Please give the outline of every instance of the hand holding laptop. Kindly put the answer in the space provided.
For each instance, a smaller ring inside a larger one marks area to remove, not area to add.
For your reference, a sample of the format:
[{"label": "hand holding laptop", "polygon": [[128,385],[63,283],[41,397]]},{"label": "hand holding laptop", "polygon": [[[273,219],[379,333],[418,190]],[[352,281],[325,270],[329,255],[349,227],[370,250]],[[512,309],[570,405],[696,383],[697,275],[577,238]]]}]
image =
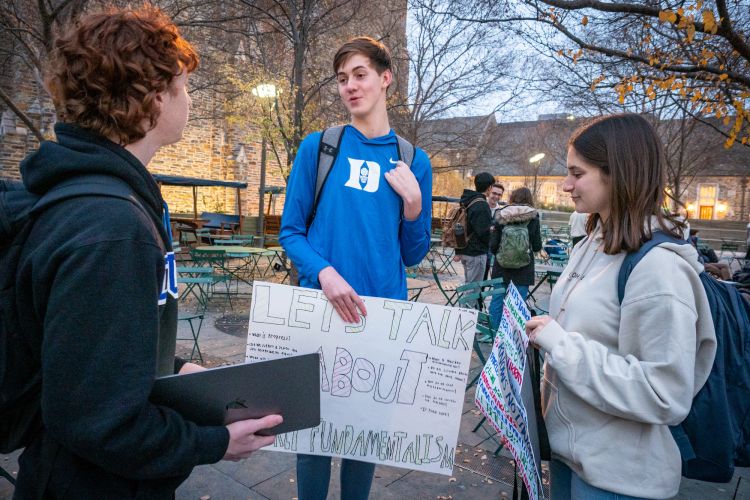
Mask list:
[{"label": "hand holding laptop", "polygon": [[[222,460],[237,461],[247,458],[255,451],[266,446],[268,446],[274,442],[275,436],[262,436],[254,434],[262,429],[268,429],[280,424],[284,419],[278,415],[269,415],[260,419],[248,419],[235,422],[226,426],[230,434],[230,438],[227,450]],[[194,373],[207,370],[199,365],[191,363],[185,363],[178,374],[184,375],[190,373]]]},{"label": "hand holding laptop", "polygon": [[266,446],[273,444],[276,436],[263,436],[256,434],[260,430],[272,428],[282,423],[283,419],[280,415],[269,415],[259,419],[250,419],[238,421],[227,425],[230,435],[229,445],[223,460],[237,461],[247,458],[255,451]]}]

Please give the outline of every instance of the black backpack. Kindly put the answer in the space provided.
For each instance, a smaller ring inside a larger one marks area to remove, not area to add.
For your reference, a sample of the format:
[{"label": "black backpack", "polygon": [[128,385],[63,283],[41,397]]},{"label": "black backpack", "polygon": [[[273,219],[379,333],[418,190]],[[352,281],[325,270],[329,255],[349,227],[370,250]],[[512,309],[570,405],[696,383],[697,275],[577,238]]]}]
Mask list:
[{"label": "black backpack", "polygon": [[101,196],[121,198],[131,201],[145,213],[145,209],[137,199],[131,188],[122,180],[107,175],[91,175],[73,178],[59,184],[41,197],[27,191],[20,182],[0,179],[0,453],[8,453],[26,446],[42,429],[41,408],[41,353],[33,349],[29,340],[21,330],[16,305],[16,276],[20,257],[36,218],[42,211],[60,201],[81,196]]},{"label": "black backpack", "polygon": [[[328,177],[338,155],[343,134],[346,125],[339,125],[322,130],[319,146],[317,163],[316,186],[314,196],[313,207],[307,221],[307,228],[309,228],[314,220],[319,202],[322,189]],[[415,154],[415,147],[408,141],[397,134],[397,147],[399,159],[411,167]]]},{"label": "black backpack", "polygon": [[[705,384],[694,398],[688,415],[682,423],[676,426],[670,426],[670,430],[680,450],[682,461],[682,476],[705,481],[726,483],[732,479],[735,466],[745,467],[750,466],[750,305],[733,285],[719,281],[704,271],[700,273],[700,278],[707,295],[717,340],[717,350],[712,369]],[[627,279],[635,266],[652,248],[664,242],[690,244],[684,240],[675,238],[661,231],[656,231],[651,239],[637,251],[627,255],[620,270],[618,278],[618,299],[622,302]]]}]

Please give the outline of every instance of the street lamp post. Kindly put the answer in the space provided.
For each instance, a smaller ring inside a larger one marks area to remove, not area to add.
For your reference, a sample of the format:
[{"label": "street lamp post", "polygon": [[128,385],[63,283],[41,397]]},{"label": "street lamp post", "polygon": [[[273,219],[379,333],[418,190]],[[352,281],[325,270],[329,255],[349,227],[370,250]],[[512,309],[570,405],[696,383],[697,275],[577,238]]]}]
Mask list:
[{"label": "street lamp post", "polygon": [[[267,146],[267,141],[264,133],[261,142],[261,158],[260,169],[259,192],[259,204],[258,235],[261,239],[263,244],[265,244],[264,237],[264,206],[265,186],[266,168]],[[271,84],[260,84],[252,89],[252,94],[257,97],[264,100],[269,99],[275,99],[277,94],[275,85]],[[273,106],[273,100],[271,105]]]},{"label": "street lamp post", "polygon": [[[259,227],[258,232],[260,238],[264,239],[264,212],[265,208],[264,204],[265,190],[266,164],[266,157],[267,151],[266,138],[264,134],[261,143],[261,158],[260,169],[259,192]],[[266,244],[264,240],[262,244]]]},{"label": "street lamp post", "polygon": [[529,163],[533,165],[534,170],[533,187],[533,196],[535,205],[538,205],[538,194],[537,192],[538,188],[537,184],[538,180],[538,171],[540,167],[542,161],[545,157],[545,153],[537,153],[529,158]]}]

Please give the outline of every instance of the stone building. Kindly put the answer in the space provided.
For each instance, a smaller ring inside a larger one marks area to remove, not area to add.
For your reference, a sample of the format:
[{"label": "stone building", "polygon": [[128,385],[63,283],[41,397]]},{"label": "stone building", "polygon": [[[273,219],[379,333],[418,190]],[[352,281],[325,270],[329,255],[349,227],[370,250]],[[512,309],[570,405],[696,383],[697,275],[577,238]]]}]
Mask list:
[{"label": "stone building", "polygon": [[[435,167],[434,195],[457,196],[465,186],[471,186],[471,178],[477,173],[484,171],[492,173],[506,187],[506,193],[520,186],[530,187],[539,207],[550,209],[572,210],[573,206],[568,195],[562,191],[561,185],[566,173],[565,167],[568,138],[586,119],[563,115],[542,115],[535,121],[497,123],[493,116],[485,117],[453,118],[435,123],[433,139],[455,135],[455,130],[476,130],[477,134],[472,142],[456,148],[444,148],[432,154]],[[750,175],[750,148],[737,143],[729,149],[724,147],[725,138],[709,126],[697,123],[687,133],[678,121],[663,121],[654,124],[664,143],[670,174],[669,192],[678,191],[683,207],[676,210],[688,213],[689,219],[746,221],[750,212],[750,193],[748,182]],[[712,123],[719,128],[722,123]]]}]

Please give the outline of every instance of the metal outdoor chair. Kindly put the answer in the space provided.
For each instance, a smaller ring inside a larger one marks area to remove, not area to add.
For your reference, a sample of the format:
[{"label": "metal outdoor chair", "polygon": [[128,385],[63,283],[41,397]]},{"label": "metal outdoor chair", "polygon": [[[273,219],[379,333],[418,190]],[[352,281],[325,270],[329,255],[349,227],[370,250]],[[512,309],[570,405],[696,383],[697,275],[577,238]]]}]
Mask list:
[{"label": "metal outdoor chair", "polygon": [[[177,337],[176,340],[188,341],[192,341],[193,345],[189,360],[192,361],[196,352],[201,363],[204,362],[199,346],[199,342],[198,340],[204,318],[205,311],[199,311],[201,312],[187,313],[180,313],[178,316],[178,321],[185,321],[189,326],[191,334],[191,337]],[[193,323],[197,321],[197,326]]]},{"label": "metal outdoor chair", "polygon": [[[458,296],[456,304],[461,307],[474,307],[477,303],[484,304],[487,298],[493,299],[506,293],[502,278],[497,278],[467,284],[462,287],[459,287]],[[494,325],[490,316],[487,312],[481,310],[478,312],[477,323],[473,345],[473,349],[481,363],[482,368],[486,362],[486,358],[481,348],[481,344],[493,344],[498,325]],[[481,369],[467,386],[467,389],[476,383],[481,373]]]},{"label": "metal outdoor chair", "polygon": [[274,253],[272,265],[270,267],[274,275],[281,274],[281,283],[290,278],[290,274],[292,270],[291,262],[287,257],[286,253],[283,247],[279,246],[271,246],[267,248],[267,250]]},{"label": "metal outdoor chair", "polygon": [[[732,264],[736,259],[739,263],[739,259],[736,254],[739,250],[740,246],[739,242],[722,240],[719,255],[720,259],[726,260],[731,268]],[[728,255],[724,256],[726,252]]]},{"label": "metal outdoor chair", "polygon": [[196,245],[209,245],[213,244],[213,235],[209,229],[203,228],[195,229],[194,233],[196,238]]},{"label": "metal outdoor chair", "polygon": [[[554,266],[558,266],[563,269],[567,264],[569,259],[569,254],[563,254],[561,255],[551,254],[549,260],[550,265]],[[550,286],[551,291],[556,283],[559,276],[558,274],[549,274],[547,280]]]},{"label": "metal outdoor chair", "polygon": [[456,288],[457,296],[457,304],[463,307],[477,307],[480,311],[484,311],[487,300],[499,295],[504,295],[505,291],[505,287],[502,278],[493,278],[495,279],[484,280],[468,283],[460,286]]},{"label": "metal outdoor chair", "polygon": [[[481,349],[481,344],[479,341],[480,338],[488,337],[494,340],[497,330],[492,325],[491,319],[488,313],[482,312],[478,312],[473,348],[473,349],[479,359],[482,369],[486,363],[487,359],[484,353]],[[479,376],[478,374],[467,384],[466,389],[467,389],[476,384]],[[481,373],[481,368],[478,372]]]},{"label": "metal outdoor chair", "polygon": [[217,285],[222,284],[225,291],[219,292],[223,295],[226,295],[230,309],[233,310],[231,295],[231,280],[232,276],[227,267],[226,260],[226,253],[223,251],[210,251],[191,249],[192,261],[196,267],[208,267],[212,270],[210,276],[211,282],[206,291],[206,303],[217,293],[216,289]]},{"label": "metal outdoor chair", "polygon": [[722,258],[725,252],[731,252],[732,256],[739,250],[739,245],[737,242],[731,241],[722,240],[720,248],[720,255]]},{"label": "metal outdoor chair", "polygon": [[253,235],[235,235],[230,238],[224,239],[214,238],[213,242],[215,245],[228,246],[245,246],[250,247],[253,245],[254,237]]},{"label": "metal outdoor chair", "polygon": [[197,352],[200,362],[203,363],[203,358],[200,349],[198,341],[208,302],[210,295],[210,289],[214,284],[214,280],[212,276],[213,268],[209,266],[203,267],[187,267],[177,266],[178,275],[177,283],[185,286],[178,300],[183,303],[189,295],[196,298],[196,306],[194,312],[179,312],[178,317],[178,322],[184,322],[188,324],[191,333],[191,337],[177,337],[176,340],[189,341],[193,342],[191,353],[189,358],[191,362]]},{"label": "metal outdoor chair", "polygon": [[435,281],[439,290],[446,300],[445,305],[453,306],[456,302],[457,296],[457,291],[455,287],[449,286],[445,286],[441,283],[438,271],[433,265],[432,270],[432,274]]},{"label": "metal outdoor chair", "polygon": [[[467,391],[478,383],[484,369],[487,359],[481,349],[481,345],[477,339],[483,337],[488,336],[494,340],[497,330],[492,327],[492,323],[489,314],[480,311],[478,315],[473,349],[476,354],[479,361],[479,366],[476,372],[467,385],[465,390]],[[497,442],[498,446],[494,453],[495,457],[499,454],[503,447],[502,443],[496,439],[497,432],[492,428],[486,431],[489,437]],[[476,433],[486,422],[486,418],[482,417],[472,431]],[[469,294],[468,299],[471,299],[473,294]]]},{"label": "metal outdoor chair", "polygon": [[450,275],[454,275],[458,274],[453,265],[453,258],[456,252],[452,248],[435,245],[430,248],[425,258],[430,262],[433,267],[437,267],[438,272],[445,272]]},{"label": "metal outdoor chair", "polygon": [[177,266],[178,277],[176,283],[185,285],[177,300],[184,302],[188,297],[193,296],[197,301],[197,305],[196,310],[201,309],[205,310],[210,294],[210,289],[214,283],[212,276],[213,270],[212,266]]}]

